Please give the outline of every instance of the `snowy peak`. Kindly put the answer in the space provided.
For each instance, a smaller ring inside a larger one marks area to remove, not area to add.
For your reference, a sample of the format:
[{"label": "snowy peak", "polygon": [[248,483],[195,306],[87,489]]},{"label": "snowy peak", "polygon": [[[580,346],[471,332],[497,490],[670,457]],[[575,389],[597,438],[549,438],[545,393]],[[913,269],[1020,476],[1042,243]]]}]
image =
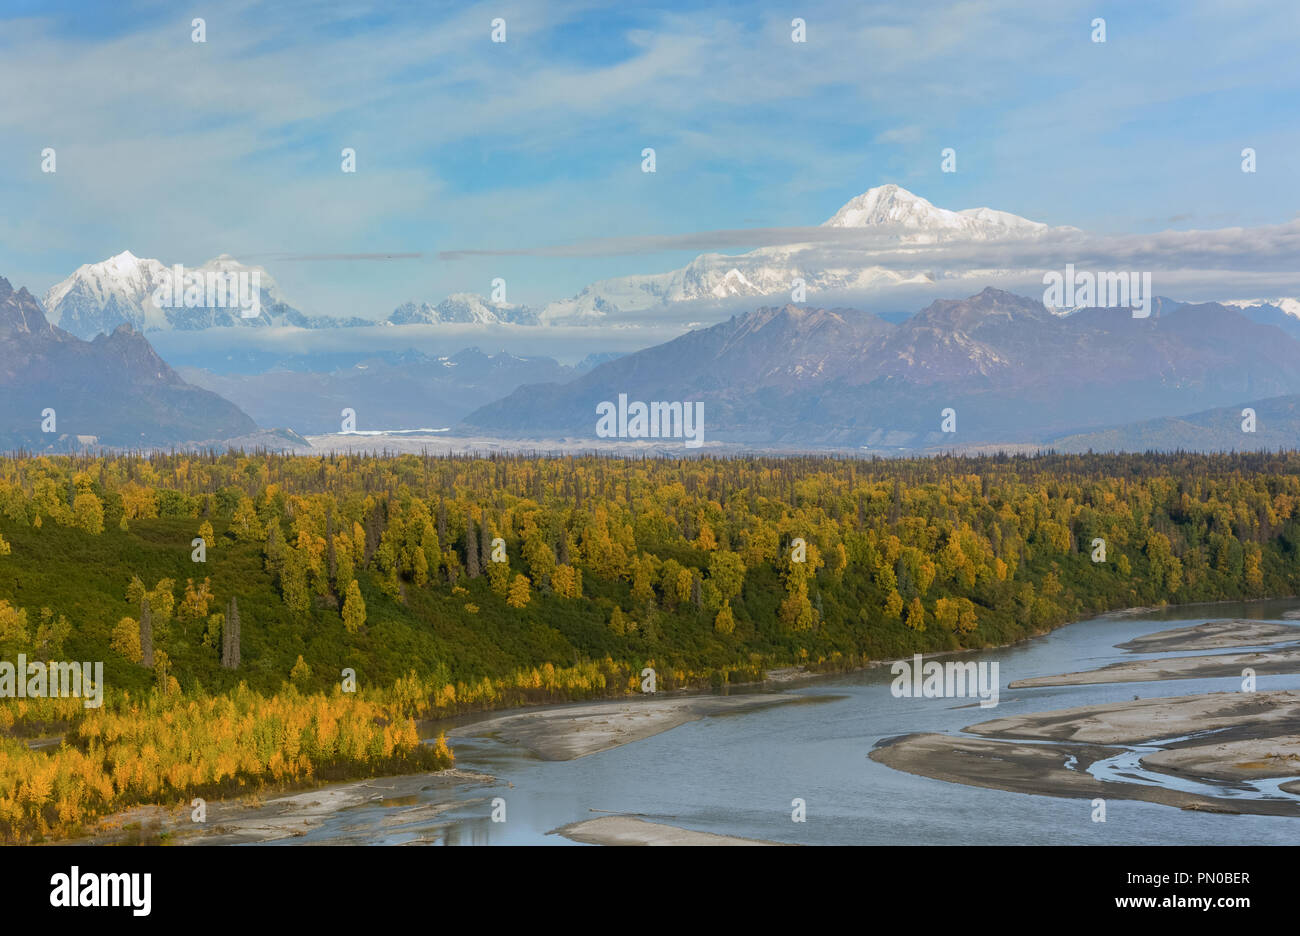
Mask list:
[{"label": "snowy peak", "polygon": [[81,266],[69,277],[50,289],[45,296],[45,306],[49,320],[79,337],[88,338],[99,332],[110,332],[120,324],[127,323],[142,332],[147,324],[156,324],[164,318],[152,302],[151,295],[166,267],[157,260],[138,258],[128,250],[101,262]]},{"label": "snowy peak", "polygon": [[[741,297],[772,299],[791,296],[795,282],[801,281],[808,295],[934,283],[934,272],[881,267],[870,253],[856,254],[851,243],[837,250],[806,242],[764,247],[741,254],[703,253],[681,268],[657,274],[627,276],[594,282],[570,298],[553,301],[539,310],[492,300],[473,293],[455,293],[436,303],[410,301],[396,308],[382,324],[463,324],[481,326],[611,322],[628,313],[642,313],[690,301],[718,302]],[[261,313],[245,319],[238,308],[157,307],[151,298],[170,267],[125,251],[100,263],[85,265],[49,291],[44,302],[49,320],[82,339],[110,333],[123,322],[141,332],[239,326],[320,328],[375,325],[375,320],[355,318],[341,320],[301,313],[285,300],[266,269],[246,265],[225,253],[185,273],[259,274]],[[1010,213],[984,207],[956,211],[937,207],[926,199],[893,183],[873,187],[849,201],[821,226],[876,233],[901,246],[1029,238],[1073,228],[1054,228]],[[982,273],[954,273],[955,278],[975,279]],[[1290,301],[1300,320],[1300,302]]]},{"label": "snowy peak", "polygon": [[394,310],[387,320],[390,325],[454,323],[486,325],[514,324],[537,325],[537,316],[525,306],[505,303],[495,303],[484,297],[471,293],[454,293],[435,306],[425,302],[418,305],[413,301],[405,303]]},{"label": "snowy peak", "polygon": [[[641,312],[683,301],[789,296],[795,280],[802,280],[810,297],[823,292],[933,283],[931,273],[900,271],[880,266],[866,253],[855,263],[851,247],[829,252],[812,243],[764,247],[737,255],[703,253],[681,269],[659,274],[621,277],[593,283],[572,298],[549,303],[540,313],[541,322],[598,322],[620,313]],[[985,207],[953,211],[940,207],[892,182],[872,188],[845,203],[822,227],[869,231],[874,228],[900,245],[990,241],[1037,237],[1052,231],[1075,231],[1071,228],[1056,228],[1009,213]]]},{"label": "snowy peak", "polygon": [[[48,320],[85,341],[99,334],[110,334],[124,323],[136,331],[200,330],[212,327],[253,326],[292,326],[306,328],[372,324],[361,320],[339,321],[324,317],[309,317],[288,304],[281,295],[277,283],[263,267],[244,264],[226,253],[195,267],[181,266],[181,273],[187,282],[209,282],[219,273],[227,290],[203,290],[197,304],[182,290],[164,289],[163,294],[177,297],[163,308],[154,300],[161,286],[174,285],[176,268],[155,259],[139,258],[128,250],[100,262],[81,266],[71,276],[51,288],[44,297]],[[257,314],[245,317],[241,300],[249,300],[249,308],[257,307]],[[225,295],[227,304],[206,305],[212,297]],[[240,289],[242,299],[231,294]],[[250,302],[256,293],[257,303]]]},{"label": "snowy peak", "polygon": [[893,183],[871,188],[847,202],[839,211],[821,225],[828,227],[864,227],[883,224],[902,224],[909,227],[925,227],[936,226],[950,221],[954,213],[936,207],[927,200]]},{"label": "snowy peak", "polygon": [[901,227],[917,234],[906,233],[901,236],[904,242],[929,242],[952,239],[984,240],[1004,237],[1032,235],[1048,230],[1048,225],[985,207],[955,211],[937,207],[922,197],[892,183],[872,188],[849,201],[833,216],[823,223],[822,227],[845,228],[867,228],[883,225]]}]

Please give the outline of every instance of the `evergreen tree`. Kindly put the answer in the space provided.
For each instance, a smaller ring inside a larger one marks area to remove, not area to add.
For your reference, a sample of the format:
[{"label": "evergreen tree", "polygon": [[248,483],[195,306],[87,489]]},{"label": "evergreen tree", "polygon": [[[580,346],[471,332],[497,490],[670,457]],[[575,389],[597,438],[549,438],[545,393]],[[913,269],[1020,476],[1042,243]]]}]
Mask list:
[{"label": "evergreen tree", "polygon": [[327,545],[326,570],[329,581],[334,581],[336,574],[336,557],[334,536],[333,510],[331,505],[327,505],[326,512],[326,531],[325,536]]},{"label": "evergreen tree", "polygon": [[480,565],[481,569],[490,571],[491,567],[491,544],[490,527],[486,515],[482,519],[479,542],[480,554]]},{"label": "evergreen tree", "polygon": [[147,668],[153,669],[154,663],[152,616],[149,601],[146,596],[141,602],[140,627],[141,664]]},{"label": "evergreen tree", "polygon": [[471,517],[467,522],[465,551],[466,559],[466,571],[469,578],[474,580],[480,576],[479,552],[475,528],[475,520]]},{"label": "evergreen tree", "polygon": [[223,643],[222,666],[229,669],[238,669],[241,662],[240,632],[241,626],[236,597],[232,596],[229,602],[222,631],[223,635]]}]

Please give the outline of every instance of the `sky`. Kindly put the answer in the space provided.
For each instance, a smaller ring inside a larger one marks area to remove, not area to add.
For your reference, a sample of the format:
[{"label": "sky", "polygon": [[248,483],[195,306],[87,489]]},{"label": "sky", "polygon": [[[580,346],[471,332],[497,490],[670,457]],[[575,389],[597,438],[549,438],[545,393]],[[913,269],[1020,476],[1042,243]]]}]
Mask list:
[{"label": "sky", "polygon": [[[700,232],[728,231],[715,249],[744,250],[745,231],[813,226],[871,186],[895,182],[947,209],[986,206],[1128,242],[1160,233],[1262,228],[1289,238],[1300,207],[1300,4],[1292,2],[949,0],[898,2],[666,3],[653,6],[559,0],[476,3],[140,2],[90,3],[0,0],[0,274],[40,295],[79,266],[122,252],[193,266],[224,252],[266,266],[292,304],[310,313],[382,318],[404,300],[437,302],[452,292],[489,293],[494,276],[507,280],[509,301],[537,305],[569,296],[600,278],[675,269],[699,253]],[[1240,171],[1244,147],[1257,150],[1257,172]],[[941,172],[943,148],[956,149],[957,172]],[[345,146],[356,150],[356,173],[340,171]],[[1252,234],[1230,233],[1239,254],[1250,252]],[[793,17],[806,21],[806,42],[791,41]],[[643,148],[656,150],[656,172],[642,172]],[[57,172],[40,171],[46,147],[56,151]],[[195,16],[204,18],[206,42],[193,42]],[[496,18],[505,19],[505,42],[491,41]],[[1106,42],[1092,41],[1097,17],[1105,18]],[[600,243],[634,244],[613,253]]]}]

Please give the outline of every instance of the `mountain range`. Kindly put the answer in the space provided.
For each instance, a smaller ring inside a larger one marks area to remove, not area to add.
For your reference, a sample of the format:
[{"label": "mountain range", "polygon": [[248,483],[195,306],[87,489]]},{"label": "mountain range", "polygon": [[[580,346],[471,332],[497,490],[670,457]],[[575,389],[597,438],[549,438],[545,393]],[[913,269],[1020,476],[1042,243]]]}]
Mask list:
[{"label": "mountain range", "polygon": [[[987,271],[914,272],[888,269],[849,245],[830,252],[815,242],[764,247],[738,254],[704,253],[681,268],[662,273],[619,277],[593,282],[571,297],[548,302],[539,308],[496,302],[474,293],[457,292],[437,302],[408,300],[385,316],[335,318],[303,312],[289,303],[265,268],[245,265],[226,254],[209,261],[193,272],[257,272],[261,278],[261,314],[250,319],[229,308],[159,308],[150,298],[167,266],[159,260],[139,258],[127,251],[99,263],[85,265],[49,290],[44,301],[51,322],[86,340],[125,323],[142,332],[246,326],[253,327],[284,326],[312,329],[376,326],[467,324],[487,327],[590,324],[617,321],[622,316],[668,310],[686,303],[715,304],[727,300],[789,298],[795,280],[803,280],[808,297],[889,287],[923,287],[943,283],[979,285]],[[900,248],[946,243],[990,244],[1005,241],[1037,240],[1053,234],[1079,233],[1076,228],[1046,224],[987,207],[954,211],[942,208],[896,184],[884,184],[857,195],[819,225],[823,230],[854,230]],[[1300,337],[1300,299],[1227,299],[1250,318],[1257,313]]]},{"label": "mountain range", "polygon": [[[527,386],[466,416],[465,431],[514,435],[594,435],[597,404],[625,394],[630,401],[704,401],[707,438],[757,445],[834,445],[881,451],[982,442],[1039,443],[1055,435],[1300,392],[1300,344],[1277,325],[1253,321],[1241,310],[1225,305],[1156,302],[1150,319],[1134,318],[1130,309],[1084,309],[1065,316],[1053,314],[1040,301],[989,288],[965,300],[939,300],[898,325],[866,312],[787,305],[763,308],[602,365],[568,383]],[[956,410],[956,433],[941,432],[941,411]]]},{"label": "mountain range", "polygon": [[458,323],[469,323],[485,325],[502,324],[537,325],[539,321],[536,313],[524,306],[496,303],[472,293],[456,293],[437,304],[407,302],[395,309],[384,323],[390,325]]},{"label": "mountain range", "polygon": [[[619,277],[591,284],[572,298],[548,304],[538,315],[541,322],[595,322],[621,312],[640,311],[691,301],[789,295],[796,279],[803,281],[810,296],[824,291],[935,283],[934,273],[902,273],[856,259],[852,251],[843,251],[831,262],[817,244],[805,243],[761,248],[737,255],[703,253],[684,268],[661,274]],[[1075,231],[1071,228],[1056,228],[987,207],[950,212],[895,184],[874,187],[846,203],[820,227],[886,232],[895,245],[910,246],[957,241],[984,242],[1006,239],[1041,237],[1052,231]]]},{"label": "mountain range", "polygon": [[[291,355],[272,368],[261,358],[218,372],[194,368],[171,369],[129,323],[85,342],[48,321],[35,297],[0,278],[0,386],[10,404],[0,422],[0,447],[55,451],[98,445],[118,447],[231,443],[306,449],[299,432],[337,433],[343,408],[354,409],[359,431],[438,429],[504,438],[595,438],[596,406],[625,394],[630,400],[704,403],[706,439],[753,447],[826,446],[881,452],[996,444],[1044,445],[1065,450],[1156,448],[1263,448],[1300,443],[1300,341],[1284,301],[1188,304],[1156,297],[1150,319],[1136,319],[1128,309],[1085,309],[1061,316],[1034,299],[991,288],[962,300],[939,300],[898,324],[854,309],[785,305],[764,307],[629,355],[597,355],[572,368],[548,358],[466,350],[437,358],[412,349],[374,354],[336,352],[338,366],[323,370]],[[1247,439],[1239,426],[1245,404],[1258,410],[1258,431]],[[941,413],[954,412],[956,432],[942,432]],[[42,432],[42,414],[56,413],[54,432]],[[294,430],[258,430],[259,426],[292,425]]]}]

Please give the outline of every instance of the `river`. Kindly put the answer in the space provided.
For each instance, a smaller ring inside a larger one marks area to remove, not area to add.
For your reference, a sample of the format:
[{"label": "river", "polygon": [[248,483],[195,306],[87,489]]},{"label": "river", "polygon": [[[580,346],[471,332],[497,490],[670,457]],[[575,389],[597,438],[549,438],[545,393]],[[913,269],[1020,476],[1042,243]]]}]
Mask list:
[{"label": "river", "polygon": [[[495,785],[467,785],[457,806],[431,823],[403,824],[400,811],[419,804],[420,797],[350,808],[294,843],[337,841],[341,838],[377,844],[426,843],[452,845],[575,844],[549,832],[564,825],[614,812],[700,831],[801,844],[1108,844],[1292,844],[1300,839],[1300,819],[1190,812],[1151,803],[1110,799],[1105,823],[1093,822],[1091,801],[1012,793],[949,783],[896,771],[867,758],[877,740],[914,732],[958,733],[964,726],[1000,716],[1151,697],[1240,690],[1240,677],[1008,690],[1012,680],[1081,670],[1151,656],[1115,650],[1114,644],[1173,626],[1222,619],[1281,620],[1281,613],[1300,608],[1300,600],[1181,606],[1137,615],[1109,615],[1077,622],[1021,644],[961,657],[999,663],[1000,696],[997,708],[981,709],[974,699],[895,698],[888,666],[817,680],[786,690],[800,701],[699,719],[645,739],[569,761],[545,761],[518,747],[490,738],[455,738],[457,766],[499,777]],[[1258,677],[1258,690],[1300,689],[1300,674]],[[806,803],[806,822],[792,821],[793,799]],[[505,821],[492,821],[493,798],[505,800]],[[1263,782],[1260,795],[1286,796]],[[1132,767],[1131,758],[1103,769]],[[1148,782],[1178,782],[1149,776]]]}]

